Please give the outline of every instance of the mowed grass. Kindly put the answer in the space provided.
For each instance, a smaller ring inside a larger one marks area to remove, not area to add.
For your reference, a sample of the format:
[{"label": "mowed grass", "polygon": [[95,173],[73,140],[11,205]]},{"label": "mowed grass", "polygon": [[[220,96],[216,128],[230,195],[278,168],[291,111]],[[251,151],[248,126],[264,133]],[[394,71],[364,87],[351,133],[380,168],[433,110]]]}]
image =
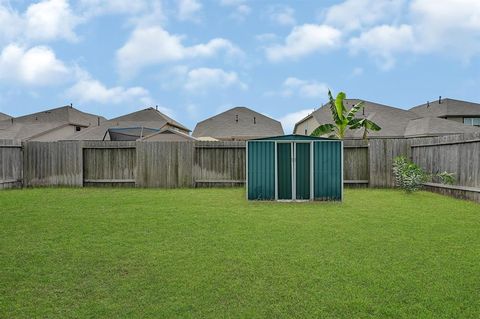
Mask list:
[{"label": "mowed grass", "polygon": [[478,318],[480,314],[480,205],[425,192],[409,195],[393,190],[346,190],[345,203],[281,203],[247,202],[243,189],[191,189],[187,190],[85,189],[32,189],[0,192],[0,318],[339,318]]}]

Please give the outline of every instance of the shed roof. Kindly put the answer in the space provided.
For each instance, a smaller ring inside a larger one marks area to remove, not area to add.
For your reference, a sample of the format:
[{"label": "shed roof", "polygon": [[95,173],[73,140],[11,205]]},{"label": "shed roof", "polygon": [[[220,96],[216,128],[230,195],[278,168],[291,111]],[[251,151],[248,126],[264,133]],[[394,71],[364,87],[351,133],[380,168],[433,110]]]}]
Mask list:
[{"label": "shed roof", "polygon": [[276,136],[253,139],[249,140],[252,141],[323,141],[327,140],[328,141],[340,141],[340,140],[321,137],[316,137],[304,135],[294,134],[290,134],[286,135]]},{"label": "shed roof", "polygon": [[248,139],[279,135],[283,135],[284,133],[282,126],[280,122],[250,109],[246,107],[235,107],[198,123],[197,124],[192,134],[195,138],[204,137],[211,137],[217,139],[230,139],[234,138],[243,139]]},{"label": "shed roof", "polygon": [[477,103],[447,98],[444,98],[417,106],[409,109],[422,117],[446,117],[448,116],[453,117],[457,116],[464,117],[480,117],[480,104]]}]

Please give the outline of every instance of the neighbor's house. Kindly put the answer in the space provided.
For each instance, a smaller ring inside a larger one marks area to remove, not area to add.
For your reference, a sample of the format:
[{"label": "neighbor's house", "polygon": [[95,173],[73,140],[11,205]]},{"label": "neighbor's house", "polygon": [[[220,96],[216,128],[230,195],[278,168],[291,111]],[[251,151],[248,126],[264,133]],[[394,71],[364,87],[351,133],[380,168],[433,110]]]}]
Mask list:
[{"label": "neighbor's house", "polygon": [[[367,118],[379,125],[382,129],[377,132],[369,132],[368,136],[376,138],[402,138],[429,137],[454,134],[473,133],[480,132],[478,128],[436,117],[422,116],[411,110],[405,110],[364,100],[364,108],[357,113],[357,117],[363,118]],[[319,125],[333,122],[329,104],[325,104],[295,124],[294,130],[294,134],[310,135]],[[363,129],[356,130],[347,130],[346,135],[346,139],[361,139],[363,136]],[[345,106],[349,109],[354,105],[362,101],[358,99],[345,99]]]},{"label": "neighbor's house", "polygon": [[12,117],[4,113],[0,112],[0,121],[11,119]]},{"label": "neighbor's house", "polygon": [[148,108],[143,110],[121,116],[104,122],[100,125],[86,130],[73,135],[68,138],[70,140],[101,140],[124,141],[149,140],[154,141],[170,141],[191,140],[189,134],[190,130],[188,128],[154,108]]},{"label": "neighbor's house", "polygon": [[100,116],[83,112],[75,108],[70,105],[18,117],[6,119],[0,122],[0,139],[5,139],[21,141],[55,141],[62,140],[71,135],[87,128],[100,125],[106,119]]},{"label": "neighbor's house", "polygon": [[437,101],[429,102],[409,109],[421,117],[433,117],[445,119],[468,125],[480,126],[480,104],[476,103],[458,100],[447,98],[443,99],[440,97]]},{"label": "neighbor's house", "polygon": [[283,135],[284,131],[280,122],[250,109],[246,107],[236,107],[200,122],[196,126],[192,134],[196,139],[204,140],[241,141],[256,138]]}]

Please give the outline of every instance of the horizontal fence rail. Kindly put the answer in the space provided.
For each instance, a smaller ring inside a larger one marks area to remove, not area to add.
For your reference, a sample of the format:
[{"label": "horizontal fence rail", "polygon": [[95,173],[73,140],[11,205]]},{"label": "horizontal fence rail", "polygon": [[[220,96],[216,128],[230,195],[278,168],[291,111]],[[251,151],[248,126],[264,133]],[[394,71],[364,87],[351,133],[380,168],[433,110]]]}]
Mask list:
[{"label": "horizontal fence rail", "polygon": [[[246,149],[245,142],[237,141],[212,142],[208,141],[184,142],[143,142],[79,141],[41,142],[20,142],[8,140],[0,140],[0,188],[44,186],[111,186],[175,188],[184,187],[230,187],[245,185]],[[429,173],[434,174],[445,171],[455,173],[456,185],[449,188],[434,182],[426,185],[426,189],[458,197],[480,201],[480,134],[468,134],[432,138],[394,139],[344,140],[344,184],[350,187],[394,187],[394,178],[392,168],[394,157],[405,156],[410,158]]]}]

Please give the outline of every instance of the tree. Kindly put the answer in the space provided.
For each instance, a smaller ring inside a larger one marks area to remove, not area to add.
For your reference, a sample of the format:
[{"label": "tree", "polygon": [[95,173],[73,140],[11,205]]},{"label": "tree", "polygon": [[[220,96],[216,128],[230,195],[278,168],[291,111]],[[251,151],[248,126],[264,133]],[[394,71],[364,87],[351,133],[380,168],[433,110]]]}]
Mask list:
[{"label": "tree", "polygon": [[324,124],[319,126],[312,132],[311,136],[321,136],[329,134],[328,137],[333,138],[343,139],[347,129],[358,129],[363,128],[364,130],[363,138],[366,139],[369,131],[378,131],[382,129],[377,124],[370,120],[365,118],[356,118],[355,116],[358,111],[364,107],[364,101],[355,104],[348,112],[344,104],[346,96],[345,92],[340,92],[335,99],[334,99],[330,90],[328,93],[331,113],[335,124]]}]

